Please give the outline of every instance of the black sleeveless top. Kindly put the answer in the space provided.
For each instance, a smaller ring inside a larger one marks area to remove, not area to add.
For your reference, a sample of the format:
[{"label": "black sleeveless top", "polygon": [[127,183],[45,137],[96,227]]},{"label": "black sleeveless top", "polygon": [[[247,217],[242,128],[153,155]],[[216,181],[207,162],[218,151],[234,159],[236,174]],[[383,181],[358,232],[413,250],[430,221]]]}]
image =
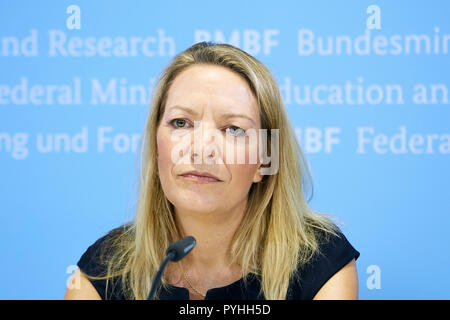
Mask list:
[{"label": "black sleeveless top", "polygon": [[[339,237],[331,236],[328,242],[323,242],[320,246],[320,253],[315,255],[307,264],[298,269],[299,277],[291,278],[286,298],[288,300],[311,300],[325,283],[329,279],[337,272],[353,259],[357,260],[360,254],[349,242],[343,234],[339,232]],[[260,276],[252,273],[246,276],[246,282],[242,278],[226,286],[211,289],[207,291],[205,300],[259,300],[264,298],[260,293]],[[100,252],[108,242],[107,240],[114,231],[118,231],[123,226],[113,230],[100,238],[84,252],[77,264],[78,266],[85,274],[93,276],[103,275],[106,268],[101,262],[99,258]],[[106,280],[90,280],[98,292],[102,299],[121,300],[125,299],[121,289],[121,279],[118,277],[109,280],[107,296],[106,293]],[[185,288],[168,285],[168,289],[162,289],[158,297],[163,300],[189,300],[189,291]]]}]

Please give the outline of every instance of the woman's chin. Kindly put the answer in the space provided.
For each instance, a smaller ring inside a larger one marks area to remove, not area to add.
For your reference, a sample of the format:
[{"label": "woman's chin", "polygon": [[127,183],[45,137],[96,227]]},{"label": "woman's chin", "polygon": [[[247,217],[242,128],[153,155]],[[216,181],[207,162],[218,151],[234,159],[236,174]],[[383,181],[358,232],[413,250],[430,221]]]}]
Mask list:
[{"label": "woman's chin", "polygon": [[178,205],[174,205],[178,212],[187,213],[193,214],[204,215],[210,214],[218,211],[220,209],[215,205],[205,205],[205,203],[199,203],[192,202],[188,203],[180,204],[177,206]]}]

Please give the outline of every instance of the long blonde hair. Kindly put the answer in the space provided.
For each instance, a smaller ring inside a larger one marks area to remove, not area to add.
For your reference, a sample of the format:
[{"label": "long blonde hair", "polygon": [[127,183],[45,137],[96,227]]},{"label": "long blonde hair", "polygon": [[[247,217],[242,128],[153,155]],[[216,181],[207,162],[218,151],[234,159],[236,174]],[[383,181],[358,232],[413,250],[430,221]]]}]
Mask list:
[{"label": "long blonde hair", "polygon": [[[323,230],[322,234],[337,234],[338,227],[326,215],[310,210],[304,194],[311,181],[309,170],[288,119],[278,87],[271,73],[260,61],[243,51],[231,45],[202,42],[194,45],[177,55],[162,73],[155,87],[149,113],[142,138],[139,190],[137,201],[136,215],[130,224],[112,236],[111,244],[102,261],[107,267],[104,275],[89,278],[96,279],[110,279],[121,275],[122,290],[126,299],[146,299],[153,277],[164,257],[167,246],[181,237],[175,222],[173,206],[165,196],[158,176],[157,157],[156,132],[165,107],[168,89],[178,74],[188,67],[197,64],[209,64],[222,66],[239,74],[247,81],[257,100],[260,109],[261,127],[267,129],[279,129],[279,168],[276,174],[264,176],[261,182],[252,184],[248,194],[248,204],[243,220],[234,235],[231,245],[232,263],[236,263],[242,267],[242,278],[246,277],[245,270],[249,270],[260,277],[262,293],[266,299],[285,299],[291,277],[299,276],[296,272],[298,267],[305,264],[319,249],[320,240],[316,231]],[[168,285],[163,277],[162,282],[163,286]]]}]

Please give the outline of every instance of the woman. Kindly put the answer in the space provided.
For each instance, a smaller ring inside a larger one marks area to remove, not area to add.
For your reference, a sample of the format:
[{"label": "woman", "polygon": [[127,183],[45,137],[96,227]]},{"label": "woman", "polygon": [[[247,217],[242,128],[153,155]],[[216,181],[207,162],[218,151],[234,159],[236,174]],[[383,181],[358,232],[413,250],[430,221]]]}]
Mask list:
[{"label": "woman", "polygon": [[[90,246],[78,262],[79,270],[71,277],[79,283],[77,288],[67,289],[65,299],[146,299],[153,277],[165,255],[165,251],[169,244],[187,235],[193,235],[197,241],[195,248],[182,260],[168,264],[157,295],[159,299],[356,299],[358,295],[358,283],[355,262],[359,254],[330,219],[310,209],[303,195],[308,179],[308,171],[283,105],[277,85],[268,69],[256,59],[238,48],[224,44],[198,43],[176,56],[165,70],[156,86],[142,141],[141,176],[136,217],[132,222],[113,230]],[[243,152],[245,156],[245,162],[235,160]]]}]

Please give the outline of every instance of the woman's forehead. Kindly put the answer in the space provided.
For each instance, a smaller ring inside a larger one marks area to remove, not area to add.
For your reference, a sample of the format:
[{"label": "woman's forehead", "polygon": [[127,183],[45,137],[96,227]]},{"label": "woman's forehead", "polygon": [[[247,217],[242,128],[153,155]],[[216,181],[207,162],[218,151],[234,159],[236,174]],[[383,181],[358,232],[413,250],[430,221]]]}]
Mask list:
[{"label": "woman's forehead", "polygon": [[207,108],[213,111],[234,113],[237,114],[246,114],[251,117],[255,117],[259,112],[256,99],[246,80],[238,74],[224,67],[208,65],[196,65],[188,68],[179,74],[175,79],[169,89],[166,104],[166,112],[178,106],[183,106],[202,111],[203,108]]}]

